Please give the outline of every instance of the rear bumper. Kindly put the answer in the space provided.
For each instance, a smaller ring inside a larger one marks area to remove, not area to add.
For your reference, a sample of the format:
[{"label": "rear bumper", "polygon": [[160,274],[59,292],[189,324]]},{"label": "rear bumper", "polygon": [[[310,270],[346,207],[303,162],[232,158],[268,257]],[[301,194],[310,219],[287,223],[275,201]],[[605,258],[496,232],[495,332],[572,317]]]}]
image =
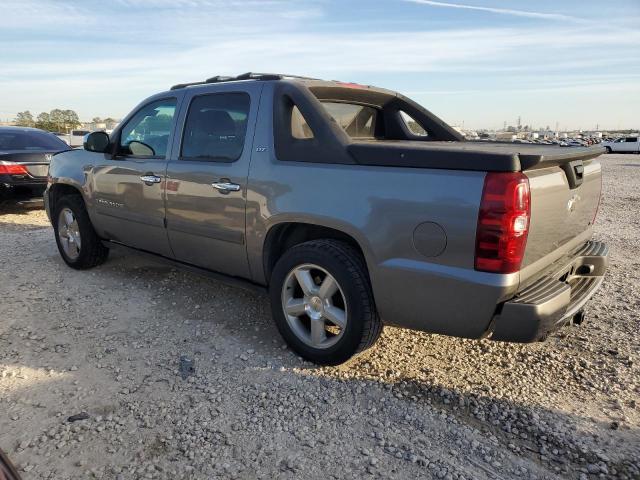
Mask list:
[{"label": "rear bumper", "polygon": [[4,174],[0,174],[0,185],[3,185],[7,187],[42,187],[46,186],[47,182],[47,177],[35,177],[23,175],[24,176],[17,176]]},{"label": "rear bumper", "polygon": [[550,333],[571,322],[574,317],[581,314],[584,306],[601,285],[607,267],[608,255],[608,247],[602,242],[586,242],[572,257],[572,261],[553,274],[544,277],[520,292],[511,300],[504,303],[493,320],[490,329],[490,339],[495,340],[517,342],[531,342],[544,339]]}]

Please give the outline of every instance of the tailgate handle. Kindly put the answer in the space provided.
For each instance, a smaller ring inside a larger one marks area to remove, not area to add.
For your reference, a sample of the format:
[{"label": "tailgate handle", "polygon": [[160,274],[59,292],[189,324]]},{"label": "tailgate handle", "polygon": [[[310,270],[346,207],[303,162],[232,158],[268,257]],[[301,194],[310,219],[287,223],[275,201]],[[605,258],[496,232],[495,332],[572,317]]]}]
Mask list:
[{"label": "tailgate handle", "polygon": [[582,160],[577,160],[560,165],[565,173],[569,184],[570,189],[574,189],[578,187],[582,184],[583,180],[584,172],[584,168]]}]

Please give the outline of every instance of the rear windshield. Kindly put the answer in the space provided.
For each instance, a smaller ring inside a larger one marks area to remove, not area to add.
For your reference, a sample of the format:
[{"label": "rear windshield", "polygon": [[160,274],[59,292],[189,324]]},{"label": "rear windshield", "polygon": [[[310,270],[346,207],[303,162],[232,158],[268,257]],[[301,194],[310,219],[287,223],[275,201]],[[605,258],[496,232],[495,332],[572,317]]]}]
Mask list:
[{"label": "rear windshield", "polygon": [[[351,138],[365,138],[372,139],[375,135],[375,129],[378,112],[376,108],[351,103],[333,102],[321,102],[327,112],[345,131]],[[295,105],[292,110],[291,123],[291,130],[293,138],[302,139],[309,139],[314,137],[313,133],[302,114]]]},{"label": "rear windshield", "polygon": [[373,107],[350,103],[324,102],[322,104],[331,117],[341,126],[350,137],[355,138],[374,138],[375,127],[378,110]]},{"label": "rear windshield", "polygon": [[0,131],[0,150],[22,150],[26,151],[49,150],[66,150],[69,148],[67,144],[54,135],[49,133],[36,131],[12,131],[4,132]]}]

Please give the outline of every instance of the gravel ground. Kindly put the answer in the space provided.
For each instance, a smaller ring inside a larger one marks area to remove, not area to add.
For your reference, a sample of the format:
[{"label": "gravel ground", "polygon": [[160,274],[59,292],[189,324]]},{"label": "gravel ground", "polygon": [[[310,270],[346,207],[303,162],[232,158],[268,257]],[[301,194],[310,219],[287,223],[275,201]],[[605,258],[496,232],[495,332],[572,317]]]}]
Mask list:
[{"label": "gravel ground", "polygon": [[[3,202],[0,211],[0,447],[9,453],[27,479],[111,478],[268,478],[397,478],[492,479],[525,478],[640,478],[640,337],[639,333],[640,289],[640,157],[607,154],[604,158],[604,193],[595,235],[611,247],[609,275],[591,304],[588,320],[583,326],[564,329],[543,344],[515,345],[457,339],[387,328],[374,350],[339,368],[318,368],[303,361],[286,348],[271,322],[266,298],[139,258],[115,253],[105,265],[83,273],[66,268],[59,256],[43,209]],[[179,368],[181,355],[194,362],[194,372]]]}]

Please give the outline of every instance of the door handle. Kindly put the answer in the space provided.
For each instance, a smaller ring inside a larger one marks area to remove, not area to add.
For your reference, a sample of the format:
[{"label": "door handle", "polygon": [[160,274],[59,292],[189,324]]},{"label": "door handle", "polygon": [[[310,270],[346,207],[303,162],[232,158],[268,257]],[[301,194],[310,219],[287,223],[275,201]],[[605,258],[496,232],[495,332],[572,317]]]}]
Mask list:
[{"label": "door handle", "polygon": [[222,179],[218,182],[213,183],[210,185],[222,193],[236,192],[240,190],[240,185],[231,182],[227,179]]},{"label": "door handle", "polygon": [[151,174],[146,174],[139,177],[141,181],[145,183],[147,185],[156,184],[161,182],[161,177]]}]

